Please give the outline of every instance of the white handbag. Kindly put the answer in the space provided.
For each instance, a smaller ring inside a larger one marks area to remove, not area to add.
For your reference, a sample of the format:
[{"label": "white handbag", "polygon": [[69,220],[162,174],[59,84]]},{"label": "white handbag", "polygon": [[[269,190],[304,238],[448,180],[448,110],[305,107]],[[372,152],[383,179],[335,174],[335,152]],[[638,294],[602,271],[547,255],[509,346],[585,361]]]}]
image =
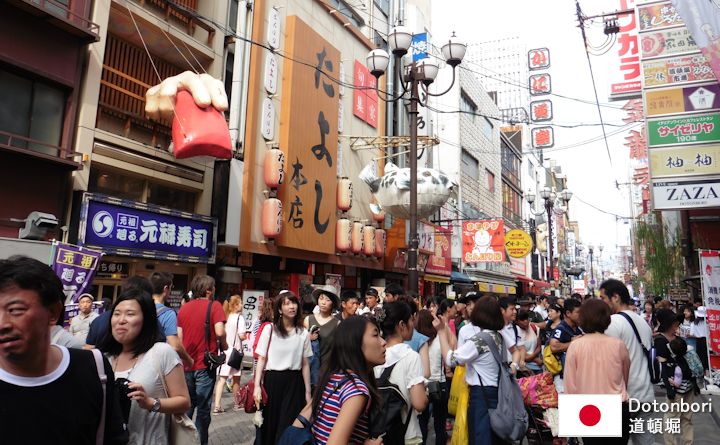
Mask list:
[{"label": "white handbag", "polygon": [[[165,414],[170,416],[169,441],[169,445],[200,445],[199,435],[195,425],[189,417],[184,413],[182,414]],[[169,397],[165,377],[160,369],[156,365],[163,389],[166,397]]]}]

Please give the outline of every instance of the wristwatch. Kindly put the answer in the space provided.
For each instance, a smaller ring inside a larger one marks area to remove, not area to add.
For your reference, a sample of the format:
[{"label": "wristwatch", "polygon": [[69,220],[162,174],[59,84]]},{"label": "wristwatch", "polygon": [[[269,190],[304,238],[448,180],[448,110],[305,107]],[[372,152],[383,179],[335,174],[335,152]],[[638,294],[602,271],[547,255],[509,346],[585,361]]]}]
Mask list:
[{"label": "wristwatch", "polygon": [[159,412],[161,407],[160,400],[160,399],[155,398],[152,406],[149,412]]}]

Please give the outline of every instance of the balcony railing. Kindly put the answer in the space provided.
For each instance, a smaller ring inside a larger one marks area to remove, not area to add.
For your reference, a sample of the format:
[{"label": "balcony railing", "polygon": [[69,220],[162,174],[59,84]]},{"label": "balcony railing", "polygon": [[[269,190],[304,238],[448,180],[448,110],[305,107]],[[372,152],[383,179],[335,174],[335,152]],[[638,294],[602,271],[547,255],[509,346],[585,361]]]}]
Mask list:
[{"label": "balcony railing", "polygon": [[186,25],[188,34],[193,35],[196,26],[205,30],[208,34],[207,44],[211,45],[216,31],[214,27],[197,18],[197,10],[198,0],[138,0],[141,5],[148,4],[164,12],[166,21],[173,18],[178,20]]},{"label": "balcony railing", "polygon": [[79,164],[71,159],[73,157],[73,153],[63,147],[51,144],[19,135],[3,131],[0,131],[0,148],[23,154],[28,154],[45,159],[61,163],[75,169],[79,168]]},{"label": "balcony railing", "polygon": [[34,15],[44,15],[55,25],[60,28],[72,33],[83,37],[89,41],[99,41],[99,26],[86,18],[89,14],[91,3],[89,0],[84,3],[84,9],[81,14],[76,11],[71,10],[68,6],[60,2],[53,0],[11,0],[11,2]]}]

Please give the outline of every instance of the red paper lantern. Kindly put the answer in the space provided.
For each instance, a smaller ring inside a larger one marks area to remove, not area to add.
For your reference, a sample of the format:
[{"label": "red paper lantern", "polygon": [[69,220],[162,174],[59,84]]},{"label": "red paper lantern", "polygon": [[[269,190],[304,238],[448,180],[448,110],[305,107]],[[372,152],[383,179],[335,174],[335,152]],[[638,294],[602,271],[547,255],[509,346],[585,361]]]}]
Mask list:
[{"label": "red paper lantern", "polygon": [[282,209],[282,202],[276,198],[268,198],[263,202],[262,209],[262,233],[265,238],[274,239],[281,233],[283,220]]},{"label": "red paper lantern", "polygon": [[337,208],[341,211],[345,212],[350,210],[352,206],[353,192],[353,185],[351,179],[344,177],[339,179],[338,183],[337,192]]},{"label": "red paper lantern", "polygon": [[367,225],[362,228],[363,240],[363,253],[368,256],[373,256],[375,251],[375,230],[376,230],[373,226]]},{"label": "red paper lantern", "polygon": [[363,224],[360,222],[354,222],[352,228],[351,249],[354,254],[360,254],[363,250],[363,234],[362,232],[363,228]]},{"label": "red paper lantern", "polygon": [[383,229],[375,229],[375,238],[374,255],[379,258],[383,258],[385,254],[386,238],[386,231]]},{"label": "red paper lantern", "polygon": [[350,250],[352,242],[352,227],[351,223],[348,219],[344,218],[339,218],[336,223],[336,250],[339,252],[347,252]]},{"label": "red paper lantern", "polygon": [[265,153],[264,164],[264,181],[267,187],[272,188],[270,189],[277,188],[284,182],[284,171],[285,155],[280,149],[272,148]]},{"label": "red paper lantern", "polygon": [[196,105],[194,100],[188,91],[182,90],[177,93],[174,109],[175,113],[172,125],[173,154],[177,159],[181,159],[199,156],[211,156],[223,159],[232,159],[232,146],[228,126],[222,114],[212,106],[201,108]]}]

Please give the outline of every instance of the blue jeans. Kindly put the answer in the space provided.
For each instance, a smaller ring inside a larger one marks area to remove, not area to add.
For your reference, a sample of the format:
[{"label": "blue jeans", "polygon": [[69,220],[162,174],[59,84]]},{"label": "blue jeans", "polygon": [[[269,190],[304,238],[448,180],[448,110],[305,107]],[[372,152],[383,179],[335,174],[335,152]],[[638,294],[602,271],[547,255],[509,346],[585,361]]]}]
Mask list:
[{"label": "blue jeans", "polygon": [[215,381],[215,376],[210,374],[207,369],[203,369],[184,373],[188,388],[191,404],[190,410],[186,414],[192,419],[194,411],[197,409],[197,415],[195,420],[195,424],[199,433],[201,445],[206,445],[208,442],[208,432],[211,419],[210,411],[213,392]]},{"label": "blue jeans", "polygon": [[488,386],[484,387],[471,385],[468,410],[468,427],[469,445],[488,445],[505,443],[492,432],[489,413],[488,409],[493,409],[497,407],[498,399],[498,388]]}]

